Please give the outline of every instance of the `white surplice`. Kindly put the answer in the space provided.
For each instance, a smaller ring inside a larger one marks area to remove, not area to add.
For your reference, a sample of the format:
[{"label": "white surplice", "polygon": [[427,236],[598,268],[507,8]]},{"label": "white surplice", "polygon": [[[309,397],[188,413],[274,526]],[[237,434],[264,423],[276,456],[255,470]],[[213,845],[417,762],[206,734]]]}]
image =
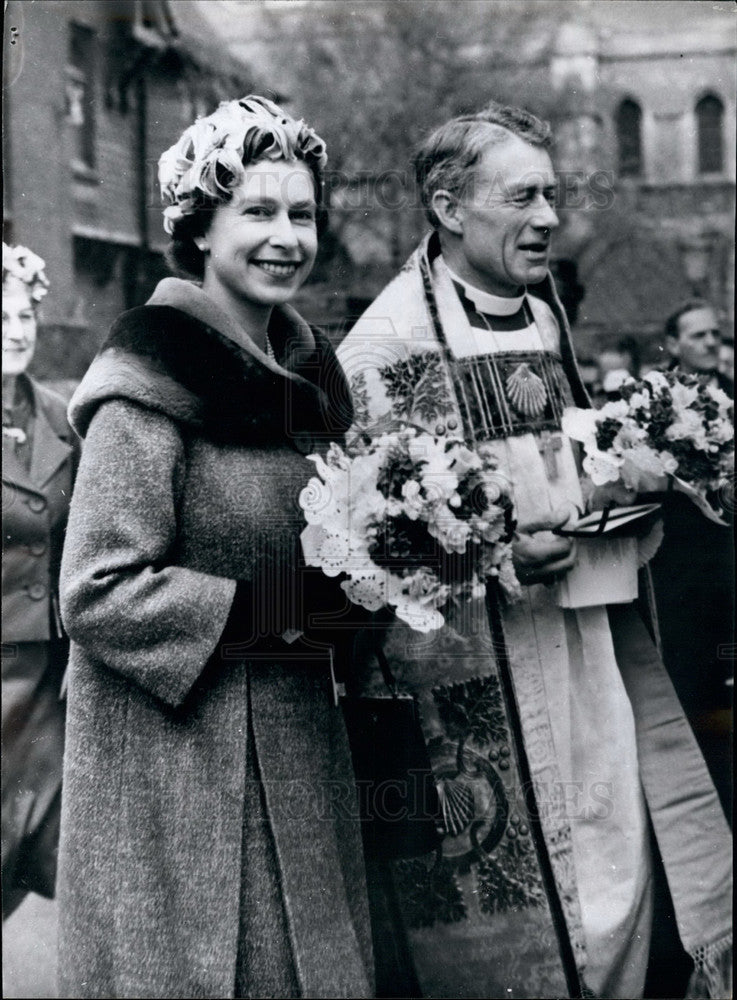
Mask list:
[{"label": "white surplice", "polygon": [[[633,715],[616,660],[605,606],[563,610],[556,605],[556,588],[540,584],[522,588],[524,608],[518,609],[530,627],[524,657],[536,659],[545,690],[560,776],[566,787],[567,812],[571,828],[582,918],[588,957],[585,982],[599,997],[642,996],[652,920],[651,860],[645,801],[639,778]],[[500,463],[514,485],[515,511],[520,526],[545,518],[565,505],[572,512],[583,504],[572,442],[562,435],[561,448],[555,453],[556,475],[549,477],[537,434],[527,433],[492,442]],[[553,316],[543,329],[535,322],[523,330],[493,331],[470,326],[461,302],[445,329],[448,346],[456,358],[514,351],[543,351],[560,354]],[[441,257],[432,264],[438,288],[448,290],[452,277]],[[480,298],[466,287],[467,297],[488,307],[494,300]],[[544,800],[545,789],[537,789]]]}]

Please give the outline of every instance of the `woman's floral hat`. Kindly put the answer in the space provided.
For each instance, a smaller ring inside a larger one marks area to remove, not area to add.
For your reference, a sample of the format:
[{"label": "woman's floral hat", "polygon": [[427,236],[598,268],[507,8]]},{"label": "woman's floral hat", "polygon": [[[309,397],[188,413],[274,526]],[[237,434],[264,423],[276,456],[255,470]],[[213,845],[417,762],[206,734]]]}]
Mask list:
[{"label": "woman's floral hat", "polygon": [[239,99],[221,103],[214,113],[198,120],[184,132],[179,140],[160,157],[158,176],[163,201],[168,204],[164,211],[164,229],[171,235],[178,220],[195,212],[205,199],[223,201],[243,181],[244,165],[263,159],[302,159],[319,174],[327,164],[326,143],[301,120],[293,119],[274,103],[255,94]]},{"label": "woman's floral hat", "polygon": [[36,303],[40,302],[48,292],[49,283],[45,273],[45,261],[27,248],[20,246],[12,247],[3,242],[2,257],[2,265],[3,269],[2,278],[4,284],[8,275],[20,280],[28,287],[31,300]]}]

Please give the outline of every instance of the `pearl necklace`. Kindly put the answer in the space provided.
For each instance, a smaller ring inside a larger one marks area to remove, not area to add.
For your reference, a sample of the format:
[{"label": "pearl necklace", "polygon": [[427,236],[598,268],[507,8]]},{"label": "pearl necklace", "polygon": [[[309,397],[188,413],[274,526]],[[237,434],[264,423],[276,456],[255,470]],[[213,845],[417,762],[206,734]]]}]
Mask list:
[{"label": "pearl necklace", "polygon": [[267,357],[272,361],[276,362],[275,354],[268,333],[265,333],[265,349]]}]

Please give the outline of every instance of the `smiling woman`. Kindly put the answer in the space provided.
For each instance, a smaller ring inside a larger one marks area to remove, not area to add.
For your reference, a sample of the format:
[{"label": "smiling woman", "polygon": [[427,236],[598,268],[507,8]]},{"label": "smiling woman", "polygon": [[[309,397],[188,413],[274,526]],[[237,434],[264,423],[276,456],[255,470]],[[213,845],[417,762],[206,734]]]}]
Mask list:
[{"label": "smiling woman", "polygon": [[287,118],[275,104],[253,95],[239,102],[224,103],[208,118],[198,120],[160,160],[159,178],[164,198],[171,203],[165,210],[165,228],[173,236],[168,258],[179,273],[203,282],[203,290],[219,305],[243,322],[256,344],[261,348],[269,344],[266,330],[272,307],[289,300],[311,271],[317,251],[316,216],[322,201],[322,176],[327,159],[323,141],[302,122]]},{"label": "smiling woman", "polygon": [[239,317],[255,332],[264,329],[273,306],[288,301],[310,272],[317,253],[315,185],[309,169],[302,163],[266,160],[247,167],[242,183],[233,191],[232,201],[216,210],[206,235],[196,239],[205,257],[204,291],[216,302]]},{"label": "smiling woman", "polygon": [[3,504],[3,571],[2,576],[3,644],[2,671],[2,907],[5,920],[31,891],[52,898],[54,894],[64,732],[64,703],[60,696],[68,648],[59,623],[57,580],[72,481],[75,454],[63,400],[26,373],[35,352],[39,305],[48,290],[44,261],[26,247],[3,245],[2,300]]},{"label": "smiling woman", "polygon": [[121,316],[71,402],[71,420],[85,442],[63,560],[62,611],[71,639],[68,736],[60,854],[60,987],[69,997],[358,997],[371,995],[371,960],[362,855],[354,803],[354,783],[342,716],[332,701],[328,636],[304,638],[308,623],[298,545],[301,524],[296,499],[313,469],[304,456],[341,435],[353,417],[348,390],[327,339],[287,305],[315,262],[325,149],[316,133],[262,97],[228,102],[193,125],[159,161],[171,260],[192,280],[164,279],[148,303]]}]

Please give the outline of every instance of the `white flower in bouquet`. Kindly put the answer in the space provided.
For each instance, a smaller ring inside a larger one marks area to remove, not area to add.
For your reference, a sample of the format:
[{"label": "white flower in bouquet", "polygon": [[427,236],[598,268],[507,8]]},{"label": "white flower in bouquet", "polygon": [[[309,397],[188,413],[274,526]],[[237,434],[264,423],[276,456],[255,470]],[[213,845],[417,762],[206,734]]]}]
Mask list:
[{"label": "white flower in bouquet", "polygon": [[426,502],[423,498],[422,493],[422,484],[414,480],[409,480],[402,485],[402,497],[404,509],[407,515],[411,520],[415,520],[419,518],[426,506]]},{"label": "white flower in bouquet", "polygon": [[588,475],[595,486],[603,486],[609,483],[618,482],[622,477],[622,467],[624,463],[624,459],[595,449],[587,452],[586,456],[583,461],[583,469]]},{"label": "white flower in bouquet", "polygon": [[651,397],[648,392],[638,391],[632,394],[629,401],[629,405],[631,409],[636,410],[641,409],[647,412],[649,412]]},{"label": "white flower in bouquet", "polygon": [[562,428],[565,434],[583,444],[585,455],[582,467],[596,487],[618,482],[637,492],[659,492],[671,487],[686,493],[708,517],[721,523],[718,493],[726,484],[734,468],[733,406],[726,394],[709,384],[707,378],[670,372],[651,372],[641,380],[629,379],[619,388],[621,399],[605,404],[599,411],[570,408],[563,415]]},{"label": "white flower in bouquet", "polygon": [[672,441],[685,440],[690,440],[695,448],[704,451],[709,450],[709,437],[707,427],[705,427],[701,417],[695,410],[685,409],[680,412],[680,417],[664,431],[667,438]]},{"label": "white flower in bouquet", "polygon": [[646,383],[650,386],[657,392],[664,390],[668,390],[670,386],[669,380],[663,372],[654,370],[644,375],[642,381]]},{"label": "white flower in bouquet", "polygon": [[299,496],[308,523],[301,536],[307,565],[320,567],[329,576],[345,575],[341,585],[351,601],[373,612],[386,605],[415,630],[424,632],[441,627],[444,620],[439,609],[450,600],[470,599],[484,592],[486,575],[499,576],[509,597],[516,597],[519,589],[511,562],[512,518],[511,483],[498,469],[490,449],[474,451],[460,441],[439,439],[409,427],[379,436],[369,444],[361,443],[349,454],[332,444],[324,460],[318,455],[310,456],[318,472]]},{"label": "white flower in bouquet", "polygon": [[673,404],[673,408],[676,413],[695,412],[688,409],[697,401],[698,395],[698,387],[695,385],[688,385],[677,382],[670,387],[670,392]]},{"label": "white flower in bouquet", "polygon": [[423,567],[403,578],[390,577],[388,603],[394,607],[396,615],[418,631],[428,631],[442,627],[444,619],[438,608],[446,603],[453,591],[449,585],[441,583],[437,575]]},{"label": "white flower in bouquet", "polygon": [[438,540],[447,552],[461,554],[466,551],[467,544],[472,535],[472,528],[469,523],[459,521],[451,510],[447,507],[438,506],[432,513],[427,522],[427,529],[430,536]]},{"label": "white flower in bouquet", "polygon": [[657,452],[647,445],[636,444],[625,451],[620,468],[621,478],[625,485],[632,490],[642,492],[657,492],[667,488],[667,476],[674,474],[677,468],[677,463],[674,457],[668,452]]},{"label": "white flower in bouquet", "polygon": [[565,435],[586,445],[588,451],[590,447],[596,448],[596,438],[598,423],[598,412],[593,409],[586,409],[570,407],[564,411],[562,419],[562,430]]}]

